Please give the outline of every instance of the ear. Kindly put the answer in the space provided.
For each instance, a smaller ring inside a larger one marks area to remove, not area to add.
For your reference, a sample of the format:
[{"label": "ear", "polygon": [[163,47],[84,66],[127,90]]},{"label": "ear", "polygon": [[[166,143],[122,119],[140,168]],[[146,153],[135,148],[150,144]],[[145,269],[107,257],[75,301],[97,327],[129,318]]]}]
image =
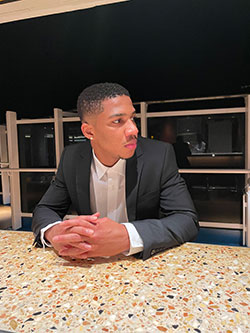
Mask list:
[{"label": "ear", "polygon": [[89,124],[85,122],[83,122],[81,126],[81,130],[84,136],[90,140],[92,140],[94,136],[94,133],[92,125]]}]

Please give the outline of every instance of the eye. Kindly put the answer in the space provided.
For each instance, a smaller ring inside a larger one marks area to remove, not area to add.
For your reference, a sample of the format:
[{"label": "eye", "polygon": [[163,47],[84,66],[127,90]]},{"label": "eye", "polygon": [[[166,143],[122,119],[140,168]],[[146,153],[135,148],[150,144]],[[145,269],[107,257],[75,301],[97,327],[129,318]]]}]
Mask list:
[{"label": "eye", "polygon": [[117,119],[113,121],[114,124],[118,124],[121,123],[121,119]]}]

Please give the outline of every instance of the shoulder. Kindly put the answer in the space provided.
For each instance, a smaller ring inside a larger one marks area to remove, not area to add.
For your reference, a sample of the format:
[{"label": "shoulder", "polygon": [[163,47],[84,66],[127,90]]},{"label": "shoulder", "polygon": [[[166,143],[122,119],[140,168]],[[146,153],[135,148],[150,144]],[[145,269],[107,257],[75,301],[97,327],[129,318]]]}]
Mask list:
[{"label": "shoulder", "polygon": [[86,141],[79,143],[69,145],[65,147],[63,151],[63,155],[68,156],[66,157],[72,156],[77,154],[81,154],[85,152],[85,151],[89,151],[91,150],[91,146],[88,139]]},{"label": "shoulder", "polygon": [[157,171],[164,170],[165,175],[170,175],[177,172],[177,168],[175,155],[173,147],[171,144],[165,142],[149,139],[143,138],[139,138],[138,141],[137,157],[143,159],[144,163],[144,169],[151,171],[151,175],[156,173]]},{"label": "shoulder", "polygon": [[164,142],[156,140],[145,138],[139,137],[138,140],[138,150],[141,150],[143,154],[144,153],[155,154],[159,155],[160,154],[164,154],[167,152],[172,150],[173,148],[171,144]]},{"label": "shoulder", "polygon": [[86,141],[79,143],[69,145],[65,147],[62,153],[60,161],[60,165],[66,167],[70,166],[71,168],[82,160],[82,158],[90,158],[91,160],[91,146],[89,140],[86,140]]}]

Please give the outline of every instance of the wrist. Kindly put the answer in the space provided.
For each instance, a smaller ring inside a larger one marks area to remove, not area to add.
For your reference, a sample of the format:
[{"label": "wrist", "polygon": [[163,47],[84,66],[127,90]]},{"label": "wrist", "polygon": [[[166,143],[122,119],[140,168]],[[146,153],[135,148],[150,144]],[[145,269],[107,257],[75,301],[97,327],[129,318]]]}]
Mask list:
[{"label": "wrist", "polygon": [[130,241],[129,234],[126,227],[124,226],[126,225],[121,224],[120,225],[122,229],[123,236],[123,240],[122,245],[123,243],[123,248],[122,252],[125,252],[130,250]]},{"label": "wrist", "polygon": [[49,228],[49,229],[45,231],[44,236],[45,241],[50,243],[51,245],[52,241],[53,236],[54,238],[54,233],[53,231],[54,227],[53,227]]}]

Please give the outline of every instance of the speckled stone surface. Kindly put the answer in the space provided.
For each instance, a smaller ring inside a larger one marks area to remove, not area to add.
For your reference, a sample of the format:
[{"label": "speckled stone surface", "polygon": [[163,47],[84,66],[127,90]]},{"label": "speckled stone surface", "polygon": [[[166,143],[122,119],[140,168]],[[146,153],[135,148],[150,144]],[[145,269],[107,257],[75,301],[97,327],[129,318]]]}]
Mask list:
[{"label": "speckled stone surface", "polygon": [[117,256],[109,259],[104,259],[68,261],[59,257],[50,249],[43,250],[32,247],[33,237],[32,233],[7,231],[0,231],[0,330],[15,332],[227,332],[250,332],[250,249],[244,248],[188,243],[165,252],[146,261],[138,260],[132,257]]}]

